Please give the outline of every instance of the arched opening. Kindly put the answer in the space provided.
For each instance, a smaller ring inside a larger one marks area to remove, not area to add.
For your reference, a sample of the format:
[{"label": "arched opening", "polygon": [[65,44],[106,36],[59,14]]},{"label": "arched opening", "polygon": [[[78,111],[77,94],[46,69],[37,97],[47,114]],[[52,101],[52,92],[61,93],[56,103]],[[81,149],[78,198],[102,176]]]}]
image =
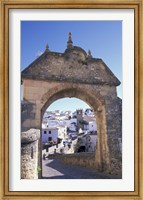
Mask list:
[{"label": "arched opening", "polygon": [[[57,139],[55,141],[55,136],[50,136],[52,135],[51,127],[47,127],[47,122],[45,128],[41,126],[41,142],[42,140],[41,151],[42,153],[41,158],[44,160],[48,157],[50,153],[54,156],[58,154],[64,154],[73,153],[86,152],[91,150],[94,154],[94,158],[92,158],[92,167],[93,167],[99,171],[106,171],[105,167],[108,166],[109,161],[108,156],[108,149],[106,133],[106,120],[104,102],[100,94],[95,99],[95,95],[93,99],[92,94],[88,94],[88,92],[84,92],[83,90],[77,90],[76,88],[72,88],[70,89],[61,90],[57,92],[56,92],[48,97],[46,94],[47,100],[43,98],[45,102],[44,101],[43,106],[41,110],[41,125],[42,123],[44,114],[49,107],[55,102],[60,99],[68,97],[72,99],[74,97],[79,99],[87,103],[89,108],[93,111],[94,117],[96,116],[96,127],[97,125],[96,132],[97,136],[96,141],[98,141],[96,145],[94,144],[92,148],[91,145],[91,133],[90,135],[89,131],[87,135],[87,130],[83,130],[84,128],[87,129],[86,124],[83,124],[83,122],[80,117],[81,117],[81,110],[77,110],[79,111],[78,115],[79,115],[80,120],[77,120],[77,125],[78,127],[76,130],[76,135],[78,135],[79,136],[75,138],[81,141],[81,145],[75,148],[73,148],[74,144],[73,146],[74,141],[68,142],[67,145],[62,142],[66,143],[69,138],[69,133],[71,133],[66,130],[62,130],[65,131],[65,135],[64,140],[60,140],[63,138],[58,138],[58,130],[53,130],[54,135],[56,135]],[[83,136],[84,138],[85,136],[87,145],[82,145]],[[47,141],[47,145],[42,143],[46,143],[45,140]],[[41,160],[41,166],[42,164],[42,159]],[[78,121],[81,121],[80,124]],[[96,147],[96,152],[95,149],[95,145]],[[80,127],[84,127],[83,129]],[[67,147],[68,149],[65,148]]]},{"label": "arched opening", "polygon": [[78,89],[74,87],[73,88],[69,87],[69,88],[62,89],[62,86],[59,87],[61,88],[55,88],[55,92],[54,89],[50,90],[45,94],[43,96],[41,101],[43,105],[41,109],[41,117],[42,117],[46,109],[55,101],[62,98],[67,97],[71,98],[73,97],[78,98],[85,102],[96,112],[99,108],[101,106],[104,104],[104,100],[100,93],[96,92],[98,93],[94,94],[96,93],[92,94],[87,92],[89,91],[85,91],[82,89]]}]

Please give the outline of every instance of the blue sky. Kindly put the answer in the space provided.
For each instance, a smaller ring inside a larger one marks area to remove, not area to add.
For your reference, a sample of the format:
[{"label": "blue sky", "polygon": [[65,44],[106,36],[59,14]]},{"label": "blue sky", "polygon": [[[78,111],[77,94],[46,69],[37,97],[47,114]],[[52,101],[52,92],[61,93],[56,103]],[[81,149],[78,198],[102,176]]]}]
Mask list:
[{"label": "blue sky", "polygon": [[81,109],[85,110],[86,108],[90,108],[90,106],[81,100],[76,98],[62,98],[64,99],[60,99],[51,104],[48,108],[48,110],[59,110],[66,111],[71,110],[72,112],[76,111],[76,110],[81,108]]},{"label": "blue sky", "polygon": [[[64,52],[67,46],[68,32],[72,32],[73,45],[82,47],[86,52],[90,49],[93,57],[98,58],[102,58],[103,60],[116,76],[122,83],[122,21],[22,21],[21,24],[21,71],[26,67],[42,53],[45,49],[47,42],[51,51],[60,52]],[[75,98],[68,99],[70,104],[68,104],[68,100],[66,98],[64,105],[70,105],[72,100],[74,105],[75,104],[79,105]],[[118,96],[122,99],[122,84],[117,88]],[[59,105],[62,109],[62,104],[60,100],[59,103],[54,102],[53,107],[55,103],[57,105],[51,109],[58,109],[57,106]],[[83,107],[82,104],[81,102],[81,107]]]}]

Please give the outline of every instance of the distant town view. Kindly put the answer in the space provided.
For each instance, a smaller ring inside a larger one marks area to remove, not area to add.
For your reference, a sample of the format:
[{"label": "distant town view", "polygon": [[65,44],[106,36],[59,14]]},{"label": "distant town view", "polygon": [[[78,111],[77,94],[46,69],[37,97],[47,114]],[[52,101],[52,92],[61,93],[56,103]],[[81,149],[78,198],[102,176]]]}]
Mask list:
[{"label": "distant town view", "polygon": [[42,137],[43,149],[47,149],[46,150],[45,152],[52,153],[56,152],[58,153],[62,153],[89,152],[94,152],[96,143],[97,127],[96,125],[94,113],[92,109],[87,108],[86,110],[81,109],[77,109],[76,111],[72,113],[71,111],[59,111],[61,110],[51,111],[47,110],[44,115],[43,117],[42,126]]},{"label": "distant town view", "polygon": [[[92,109],[88,107],[88,108],[84,109],[82,108],[78,108],[73,112],[69,109],[68,111],[58,110],[52,111],[48,109],[46,111],[44,114],[42,122],[42,146],[43,168],[43,177],[49,177],[54,178],[54,176],[59,174],[59,170],[54,169],[55,173],[53,174],[52,175],[51,170],[47,169],[46,169],[49,162],[53,162],[54,159],[57,159],[57,155],[60,154],[74,154],[84,152],[88,152],[92,153],[95,152],[97,139],[97,131],[96,118]],[[67,176],[70,177],[70,174]],[[56,164],[57,166],[57,161]],[[70,104],[69,107],[70,108]]]}]

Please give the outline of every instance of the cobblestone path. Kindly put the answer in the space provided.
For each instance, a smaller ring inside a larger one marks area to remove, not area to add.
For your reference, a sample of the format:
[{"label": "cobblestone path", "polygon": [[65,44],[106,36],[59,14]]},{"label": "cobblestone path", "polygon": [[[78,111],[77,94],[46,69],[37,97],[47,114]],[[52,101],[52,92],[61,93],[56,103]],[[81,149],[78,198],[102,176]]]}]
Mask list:
[{"label": "cobblestone path", "polygon": [[43,160],[42,167],[42,173],[43,179],[107,179],[116,178],[114,177],[113,177],[101,174],[102,173],[98,173],[91,169],[88,169],[84,167],[77,166],[65,164],[61,163],[60,159],[46,159],[48,160]]}]

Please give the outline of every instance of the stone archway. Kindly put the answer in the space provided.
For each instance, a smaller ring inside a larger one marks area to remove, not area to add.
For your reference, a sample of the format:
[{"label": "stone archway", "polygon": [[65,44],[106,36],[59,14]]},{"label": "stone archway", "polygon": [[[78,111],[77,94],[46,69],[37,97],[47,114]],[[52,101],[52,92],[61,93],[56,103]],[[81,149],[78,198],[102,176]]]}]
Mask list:
[{"label": "stone archway", "polygon": [[69,37],[67,48],[64,53],[50,52],[48,48],[46,48],[45,52],[22,72],[23,92],[23,96],[25,101],[24,104],[26,112],[22,112],[22,130],[27,130],[31,128],[36,128],[40,129],[41,121],[41,117],[45,110],[51,103],[60,98],[69,97],[76,97],[88,103],[94,110],[97,117],[97,122],[98,142],[95,161],[96,163],[96,169],[110,173],[118,174],[121,173],[121,150],[120,146],[122,135],[122,101],[117,96],[116,88],[120,83],[120,82],[101,59],[92,58],[90,50],[87,55],[83,49],[72,45],[70,34]]},{"label": "stone archway", "polygon": [[[97,127],[98,141],[99,144],[96,151],[96,157],[95,155],[96,161],[96,163],[98,170],[103,171],[103,168],[109,171],[109,162],[110,164],[109,157],[109,151],[107,142],[107,138],[106,133],[107,135],[106,124],[106,117],[104,117],[105,115],[105,102],[102,96],[95,91],[94,94],[95,95],[99,97],[95,97],[89,93],[84,91],[83,88],[79,88],[75,87],[69,88],[67,85],[67,89],[59,88],[59,90],[58,92],[56,87],[56,93],[53,94],[52,91],[49,91],[45,94],[44,94],[42,98],[43,106],[41,109],[41,120],[45,111],[49,106],[51,104],[55,101],[61,98],[68,97],[75,97],[80,99],[87,103],[94,111],[96,116],[97,123]],[[102,137],[99,136],[102,134]],[[102,127],[101,125],[102,123]]]}]

